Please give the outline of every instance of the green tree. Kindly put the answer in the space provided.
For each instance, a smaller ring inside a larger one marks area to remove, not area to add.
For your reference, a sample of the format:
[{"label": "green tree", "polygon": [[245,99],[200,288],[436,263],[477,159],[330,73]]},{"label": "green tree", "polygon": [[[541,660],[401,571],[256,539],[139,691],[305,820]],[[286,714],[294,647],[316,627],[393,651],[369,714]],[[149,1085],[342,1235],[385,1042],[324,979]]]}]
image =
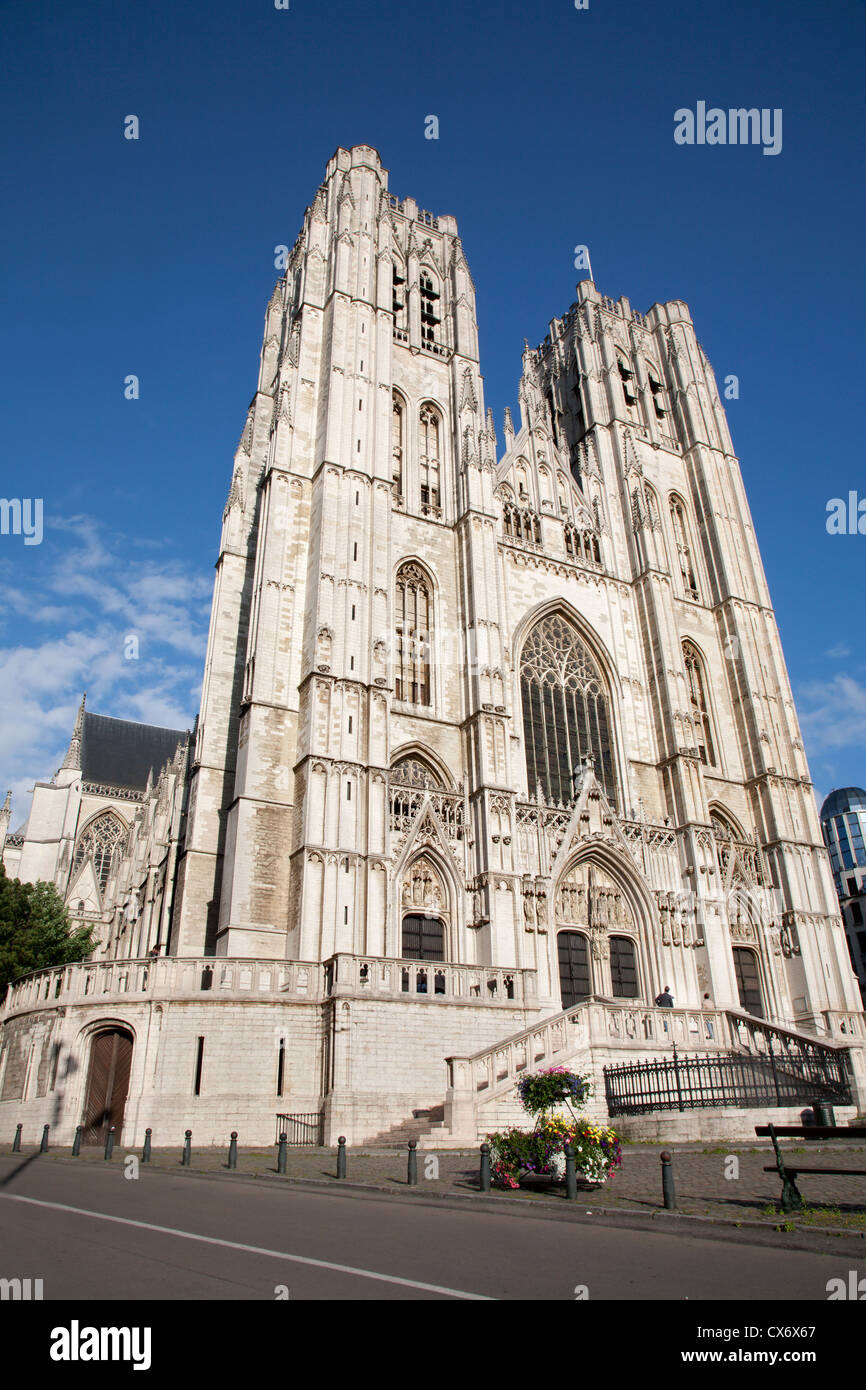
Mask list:
[{"label": "green tree", "polygon": [[83,960],[96,946],[90,925],[72,930],[63,901],[55,887],[47,882],[25,883],[8,878],[0,862],[0,1000],[4,996],[8,985],[15,979],[32,971]]}]

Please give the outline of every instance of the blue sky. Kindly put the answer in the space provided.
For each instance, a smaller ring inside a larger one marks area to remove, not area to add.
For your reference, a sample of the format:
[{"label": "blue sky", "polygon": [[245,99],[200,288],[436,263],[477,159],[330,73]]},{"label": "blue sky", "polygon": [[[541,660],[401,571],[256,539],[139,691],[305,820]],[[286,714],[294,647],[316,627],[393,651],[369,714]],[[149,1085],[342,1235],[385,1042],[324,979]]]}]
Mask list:
[{"label": "blue sky", "polygon": [[[741,397],[727,407],[780,625],[818,797],[837,785],[866,783],[866,664],[860,628],[866,537],[826,534],[827,500],[866,489],[861,445],[864,197],[862,176],[864,12],[863,4],[607,0],[501,3],[291,0],[288,12],[265,0],[125,3],[0,3],[4,81],[0,94],[3,324],[0,370],[5,399],[0,495],[44,498],[43,544],[0,535],[0,789],[14,787],[14,825],[28,814],[27,788],[59,766],[82,688],[94,711],[186,728],[196,713],[216,547],[234,450],[256,382],[264,310],[276,277],[273,247],[293,240],[334,148],[364,142],[378,147],[395,193],[456,217],[477,288],[485,392],[501,433],[502,407],[515,404],[523,337],[535,344],[575,297],[574,245],[588,244],[598,288],[643,310],[666,297],[687,300],[716,376],[738,375]],[[756,147],[680,147],[673,142],[674,110],[697,104],[783,109],[783,151],[773,158]],[[140,376],[141,399],[124,400],[126,374]],[[140,117],[140,140],[122,138],[127,114]],[[426,115],[440,117],[439,141],[423,138]],[[139,660],[124,659],[127,634],[139,635]]]}]

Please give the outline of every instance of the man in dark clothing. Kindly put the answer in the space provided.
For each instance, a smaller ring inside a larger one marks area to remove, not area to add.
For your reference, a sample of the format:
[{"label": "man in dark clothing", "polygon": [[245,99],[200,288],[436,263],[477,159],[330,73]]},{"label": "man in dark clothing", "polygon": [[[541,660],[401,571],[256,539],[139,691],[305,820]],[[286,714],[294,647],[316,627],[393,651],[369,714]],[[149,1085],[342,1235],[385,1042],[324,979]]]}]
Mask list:
[{"label": "man in dark clothing", "polygon": [[655,1002],[657,1006],[665,1008],[674,1008],[674,1002],[669,985],[665,985],[663,992],[656,998]]}]

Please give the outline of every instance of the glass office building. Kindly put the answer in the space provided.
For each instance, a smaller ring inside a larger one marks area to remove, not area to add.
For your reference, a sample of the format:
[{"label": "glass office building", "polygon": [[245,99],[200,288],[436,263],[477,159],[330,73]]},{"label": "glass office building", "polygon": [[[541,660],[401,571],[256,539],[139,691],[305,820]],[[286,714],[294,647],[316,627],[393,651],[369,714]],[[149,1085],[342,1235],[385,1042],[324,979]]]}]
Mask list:
[{"label": "glass office building", "polygon": [[821,810],[822,830],[829,854],[852,962],[866,1002],[866,789],[850,787],[833,791],[826,799]]}]

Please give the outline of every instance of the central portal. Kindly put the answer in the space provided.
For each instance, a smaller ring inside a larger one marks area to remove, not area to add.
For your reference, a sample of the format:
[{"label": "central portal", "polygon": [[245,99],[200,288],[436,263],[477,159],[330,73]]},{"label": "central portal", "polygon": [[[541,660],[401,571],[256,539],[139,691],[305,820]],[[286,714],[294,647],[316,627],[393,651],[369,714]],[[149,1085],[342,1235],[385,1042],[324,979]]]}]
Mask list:
[{"label": "central portal", "polygon": [[640,994],[638,964],[638,932],[633,913],[619,886],[606,871],[593,864],[582,863],[573,866],[561,881],[556,900],[557,947],[562,1007],[566,1010],[592,995],[620,998],[638,998]]}]

